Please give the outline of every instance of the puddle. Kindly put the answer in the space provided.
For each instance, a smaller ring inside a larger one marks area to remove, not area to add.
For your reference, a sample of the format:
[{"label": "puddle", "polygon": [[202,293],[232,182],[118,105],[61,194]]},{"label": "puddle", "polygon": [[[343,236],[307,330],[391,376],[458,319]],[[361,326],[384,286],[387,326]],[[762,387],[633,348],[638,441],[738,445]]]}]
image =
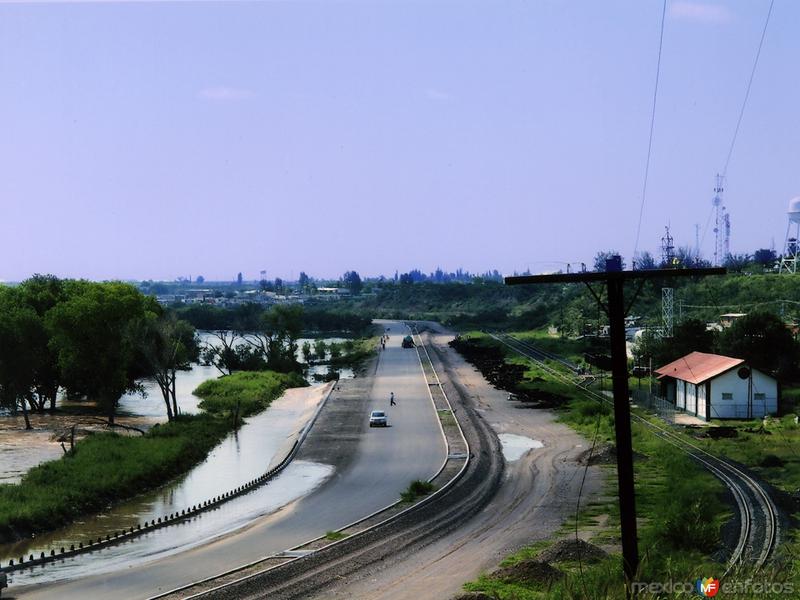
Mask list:
[{"label": "puddle", "polygon": [[504,457],[507,461],[512,462],[521,458],[528,450],[541,448],[545,445],[540,441],[530,438],[514,434],[503,433],[498,436],[500,440]]}]

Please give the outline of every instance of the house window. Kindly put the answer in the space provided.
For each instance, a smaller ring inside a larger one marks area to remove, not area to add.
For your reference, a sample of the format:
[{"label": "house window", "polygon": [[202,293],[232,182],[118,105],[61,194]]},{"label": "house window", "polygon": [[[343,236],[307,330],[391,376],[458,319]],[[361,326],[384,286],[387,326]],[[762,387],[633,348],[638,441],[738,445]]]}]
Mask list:
[{"label": "house window", "polygon": [[733,398],[733,394],[731,393],[727,393],[723,392],[721,396],[721,399],[724,400],[732,400]]},{"label": "house window", "polygon": [[766,400],[766,394],[764,393],[754,393],[754,400],[758,400],[762,401]]}]

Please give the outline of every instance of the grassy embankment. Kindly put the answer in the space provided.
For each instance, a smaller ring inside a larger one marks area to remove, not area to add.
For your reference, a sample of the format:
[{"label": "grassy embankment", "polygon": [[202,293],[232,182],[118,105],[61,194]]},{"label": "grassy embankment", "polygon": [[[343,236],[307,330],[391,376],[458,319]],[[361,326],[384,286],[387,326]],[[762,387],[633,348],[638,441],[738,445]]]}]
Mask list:
[{"label": "grassy embankment", "polygon": [[[699,577],[718,576],[725,570],[715,554],[720,549],[721,527],[732,513],[725,501],[723,486],[693,461],[634,422],[633,427],[641,564],[638,581],[670,581],[693,582]],[[580,509],[578,527],[585,532],[591,532],[591,543],[613,549],[610,557],[582,565],[570,560],[553,564],[560,572],[556,578],[539,580],[487,575],[467,584],[465,589],[484,592],[501,599],[580,598],[625,598],[618,551],[613,550],[619,543],[619,517],[616,499],[616,480],[613,462],[603,467],[607,476],[607,497]],[[546,398],[548,406],[553,407],[561,421],[592,440],[597,432],[598,449],[614,444],[614,418],[609,406],[582,397],[575,388],[556,381],[542,371],[487,337],[476,334],[470,338],[481,347],[497,347],[507,364],[523,366],[523,378],[511,390],[529,398]],[[511,566],[538,555],[545,545],[537,544],[507,558],[502,566]],[[574,534],[575,521],[564,524],[563,535]]]},{"label": "grassy embankment", "polygon": [[341,357],[329,361],[330,366],[335,369],[345,368],[349,368],[356,372],[360,370],[369,358],[375,355],[379,340],[377,335],[372,337],[365,337],[352,340],[346,340],[341,344],[343,352]]},{"label": "grassy embankment", "polygon": [[270,372],[242,373],[204,383],[197,391],[203,399],[200,405],[204,412],[197,415],[182,415],[172,422],[154,426],[145,436],[135,437],[106,433],[90,435],[76,444],[74,452],[57,460],[44,463],[30,470],[19,484],[0,485],[0,542],[11,542],[41,531],[49,530],[63,525],[82,515],[102,510],[113,502],[125,499],[163,484],[205,458],[208,452],[235,426],[231,417],[238,401],[240,418],[264,409],[287,388],[307,385],[301,377]]}]

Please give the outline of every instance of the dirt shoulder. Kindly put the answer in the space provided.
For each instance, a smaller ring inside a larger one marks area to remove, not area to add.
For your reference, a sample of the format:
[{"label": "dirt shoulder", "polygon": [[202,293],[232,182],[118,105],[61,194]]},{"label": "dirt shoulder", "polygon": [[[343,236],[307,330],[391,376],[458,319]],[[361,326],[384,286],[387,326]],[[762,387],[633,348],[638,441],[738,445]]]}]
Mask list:
[{"label": "dirt shoulder", "polygon": [[[462,526],[432,544],[419,549],[338,586],[324,591],[318,598],[356,598],[396,600],[426,598],[446,598],[458,594],[465,582],[498,565],[504,557],[527,545],[550,537],[557,533],[567,519],[574,518],[575,504],[584,468],[578,460],[589,443],[569,428],[556,422],[553,414],[544,410],[524,408],[507,400],[507,393],[493,388],[476,370],[446,344],[453,337],[436,324],[426,324],[434,351],[433,358],[449,396],[472,404],[497,434],[511,434],[542,442],[543,447],[529,450],[518,459],[506,462],[506,473],[499,491],[486,508]],[[598,467],[590,467],[582,494],[586,502],[601,493],[602,475]]]}]

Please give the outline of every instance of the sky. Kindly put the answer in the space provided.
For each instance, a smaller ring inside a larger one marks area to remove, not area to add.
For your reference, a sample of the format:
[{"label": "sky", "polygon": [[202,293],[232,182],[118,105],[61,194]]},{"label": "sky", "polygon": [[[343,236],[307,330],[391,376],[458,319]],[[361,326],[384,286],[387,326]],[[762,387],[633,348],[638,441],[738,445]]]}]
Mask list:
[{"label": "sky", "polygon": [[[95,279],[162,279],[203,275],[208,280],[256,279],[264,269],[269,277],[335,277],[350,269],[369,276],[413,269],[549,271],[566,262],[591,262],[597,250],[616,249],[629,261],[636,241],[656,69],[662,0],[408,1],[307,0],[233,2],[149,1],[33,2],[0,0],[0,280],[17,281],[36,273]],[[713,224],[708,226],[715,174],[724,167],[770,0],[668,0],[650,170],[638,249],[657,253],[666,224],[679,245],[692,245],[700,223],[703,255],[713,255]],[[731,249],[738,253],[785,243],[788,200],[800,194],[800,36],[800,1],[776,0],[725,183],[725,203],[731,215]]]}]

